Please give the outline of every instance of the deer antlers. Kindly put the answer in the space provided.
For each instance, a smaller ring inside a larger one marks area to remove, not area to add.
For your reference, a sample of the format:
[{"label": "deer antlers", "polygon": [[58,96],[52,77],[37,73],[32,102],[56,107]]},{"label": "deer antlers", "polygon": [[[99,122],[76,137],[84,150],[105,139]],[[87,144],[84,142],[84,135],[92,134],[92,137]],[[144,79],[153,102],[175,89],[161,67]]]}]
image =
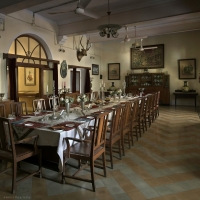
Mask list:
[{"label": "deer antlers", "polygon": [[86,47],[85,49],[83,45],[82,46],[82,42],[83,34],[80,41],[80,44],[82,48],[81,50],[77,50],[77,58],[79,62],[81,60],[83,56],[87,56],[87,51],[90,49],[91,45],[89,42],[90,41],[90,37],[87,38]]}]

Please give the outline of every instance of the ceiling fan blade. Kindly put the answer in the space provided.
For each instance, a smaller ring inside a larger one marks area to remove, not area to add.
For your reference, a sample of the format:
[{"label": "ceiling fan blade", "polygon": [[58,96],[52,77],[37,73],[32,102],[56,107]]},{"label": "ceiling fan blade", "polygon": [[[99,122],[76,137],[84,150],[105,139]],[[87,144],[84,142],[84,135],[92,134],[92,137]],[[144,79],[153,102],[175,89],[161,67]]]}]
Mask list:
[{"label": "ceiling fan blade", "polygon": [[77,7],[84,8],[85,9],[91,1],[92,0],[79,0]]},{"label": "ceiling fan blade", "polygon": [[47,14],[53,15],[66,13],[68,11],[64,11],[62,12],[53,12]]},{"label": "ceiling fan blade", "polygon": [[145,50],[150,49],[156,49],[158,47],[144,47]]},{"label": "ceiling fan blade", "polygon": [[84,15],[92,18],[97,19],[101,17],[99,16],[94,13],[87,10],[85,10],[81,8],[76,8],[75,11],[76,14]]}]

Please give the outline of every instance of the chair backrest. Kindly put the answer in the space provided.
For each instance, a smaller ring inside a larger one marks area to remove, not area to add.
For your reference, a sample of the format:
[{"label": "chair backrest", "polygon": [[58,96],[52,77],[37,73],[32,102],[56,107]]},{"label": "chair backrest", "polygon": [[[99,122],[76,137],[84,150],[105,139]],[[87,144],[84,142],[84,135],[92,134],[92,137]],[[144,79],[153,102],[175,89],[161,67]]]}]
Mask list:
[{"label": "chair backrest", "polygon": [[158,106],[157,105],[157,100],[158,92],[155,92],[154,95],[154,107]]},{"label": "chair backrest", "polygon": [[16,154],[13,135],[11,124],[9,120],[5,118],[1,117],[0,118],[0,150],[4,152],[4,154],[11,152],[12,152],[13,156],[13,160],[15,158]]},{"label": "chair backrest", "polygon": [[[54,105],[55,107],[60,106],[59,96],[58,98],[56,95],[55,100],[55,104]],[[53,99],[51,96],[49,99],[49,106],[51,110],[53,107]]]},{"label": "chair backrest", "polygon": [[142,97],[140,98],[139,111],[139,117],[144,117],[145,111],[144,107],[145,105],[145,98],[147,97]]},{"label": "chair backrest", "polygon": [[99,98],[99,94],[98,91],[94,91],[93,93],[92,91],[92,100],[97,100]]},{"label": "chair backrest", "polygon": [[92,93],[90,91],[89,93],[85,93],[86,97],[87,96],[89,102],[91,99],[91,97]]},{"label": "chair backrest", "polygon": [[46,108],[45,99],[37,99],[33,100],[33,111],[39,110],[37,111],[46,110]]},{"label": "chair backrest", "polygon": [[125,106],[117,106],[113,111],[111,125],[111,129],[110,133],[111,131],[110,137],[112,138],[116,135],[120,135],[122,130],[123,116],[123,112],[125,108]]},{"label": "chair backrest", "polygon": [[104,112],[104,113],[94,116],[95,118],[94,126],[93,127],[91,133],[92,131],[92,138],[91,153],[92,157],[94,155],[94,151],[98,149],[99,148],[105,148],[106,138],[107,125],[108,119],[108,112]]},{"label": "chair backrest", "polygon": [[17,116],[25,114],[23,113],[28,114],[27,109],[26,102],[22,101],[23,102],[14,102],[10,104],[10,108],[11,114],[14,114],[14,112],[16,116]]},{"label": "chair backrest", "polygon": [[123,118],[123,128],[128,128],[131,124],[131,112],[132,102],[128,101],[130,102],[126,102],[124,103]]},{"label": "chair backrest", "polygon": [[6,112],[5,105],[4,104],[0,104],[0,117],[6,117]]},{"label": "chair backrest", "polygon": [[156,99],[157,103],[156,103],[158,107],[159,105],[160,95],[160,91],[158,91],[157,94],[157,101]]},{"label": "chair backrest", "polygon": [[131,114],[132,122],[134,122],[138,120],[139,110],[139,101],[140,101],[138,97],[137,99],[135,99],[131,101],[132,105],[132,110]]}]

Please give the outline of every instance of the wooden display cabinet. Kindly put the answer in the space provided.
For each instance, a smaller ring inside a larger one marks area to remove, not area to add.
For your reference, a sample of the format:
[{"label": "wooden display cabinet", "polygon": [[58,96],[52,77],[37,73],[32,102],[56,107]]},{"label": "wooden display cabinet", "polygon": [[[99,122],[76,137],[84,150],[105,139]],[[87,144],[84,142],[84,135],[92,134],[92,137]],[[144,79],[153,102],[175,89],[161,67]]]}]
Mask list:
[{"label": "wooden display cabinet", "polygon": [[160,104],[163,105],[170,105],[170,96],[169,79],[169,75],[162,73],[137,73],[133,74],[130,74],[125,77],[126,85],[127,85],[126,89],[126,93],[140,94],[139,93],[139,88],[145,88],[144,93],[146,94],[154,92],[160,91]]}]

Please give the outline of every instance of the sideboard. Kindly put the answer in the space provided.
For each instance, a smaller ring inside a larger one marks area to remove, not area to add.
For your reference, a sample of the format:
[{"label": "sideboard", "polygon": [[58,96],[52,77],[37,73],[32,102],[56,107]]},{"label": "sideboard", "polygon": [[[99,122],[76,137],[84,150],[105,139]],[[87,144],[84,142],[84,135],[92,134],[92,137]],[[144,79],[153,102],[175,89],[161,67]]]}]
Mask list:
[{"label": "sideboard", "polygon": [[144,93],[146,94],[160,91],[160,102],[158,102],[162,105],[170,105],[170,89],[169,85],[170,81],[170,77],[168,74],[162,73],[133,73],[135,74],[130,74],[126,76],[125,75],[126,87],[126,93],[138,94],[139,92],[139,88],[144,88]]}]

